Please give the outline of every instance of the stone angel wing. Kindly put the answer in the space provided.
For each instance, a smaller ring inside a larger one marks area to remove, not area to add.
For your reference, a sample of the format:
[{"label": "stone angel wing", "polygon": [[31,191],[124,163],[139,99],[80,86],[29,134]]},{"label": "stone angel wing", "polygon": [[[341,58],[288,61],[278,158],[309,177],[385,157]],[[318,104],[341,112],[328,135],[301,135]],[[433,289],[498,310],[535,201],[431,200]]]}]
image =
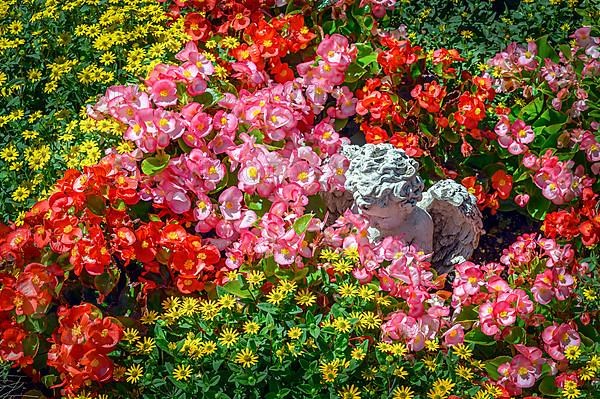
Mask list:
[{"label": "stone angel wing", "polygon": [[338,218],[344,214],[346,210],[353,208],[354,202],[352,192],[348,191],[335,190],[330,192],[320,192],[319,194],[324,201],[328,215],[324,225],[328,226],[332,225]]},{"label": "stone angel wing", "polygon": [[475,197],[467,191],[465,187],[453,180],[447,179],[436,183],[423,194],[423,198],[417,205],[427,211],[431,216],[434,224],[432,264],[440,274],[447,272],[456,264],[466,261],[471,256],[478,245],[480,236],[484,233],[481,214],[477,206]]}]

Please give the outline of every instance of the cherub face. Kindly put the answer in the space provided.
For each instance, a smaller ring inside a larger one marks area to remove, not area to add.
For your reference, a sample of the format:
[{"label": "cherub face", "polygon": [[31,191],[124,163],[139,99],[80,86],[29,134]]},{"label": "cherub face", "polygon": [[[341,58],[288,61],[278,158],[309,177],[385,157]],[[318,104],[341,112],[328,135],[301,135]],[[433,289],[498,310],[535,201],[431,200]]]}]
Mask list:
[{"label": "cherub face", "polygon": [[408,203],[397,201],[390,201],[386,207],[382,207],[375,205],[364,205],[359,207],[359,211],[368,218],[372,226],[376,228],[385,229],[390,228],[403,221],[405,217],[409,215],[414,209],[414,205]]}]

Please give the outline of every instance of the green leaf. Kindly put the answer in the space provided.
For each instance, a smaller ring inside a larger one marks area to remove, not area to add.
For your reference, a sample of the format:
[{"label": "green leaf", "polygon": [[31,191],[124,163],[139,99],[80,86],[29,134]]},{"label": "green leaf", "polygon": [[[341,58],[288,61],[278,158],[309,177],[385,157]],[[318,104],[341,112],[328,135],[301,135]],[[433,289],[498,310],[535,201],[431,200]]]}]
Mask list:
[{"label": "green leaf", "polygon": [[542,112],[544,108],[544,99],[540,96],[533,101],[528,104],[522,108],[519,114],[521,119],[525,121],[531,121],[535,120],[539,117]]},{"label": "green leaf", "polygon": [[273,256],[271,256],[267,258],[262,260],[261,262],[263,265],[263,270],[265,274],[266,277],[270,277],[274,275],[275,275],[276,272],[278,267],[277,263],[275,261]]},{"label": "green leaf", "polygon": [[222,95],[218,92],[210,88],[208,88],[205,92],[195,97],[196,101],[204,105],[204,109],[208,108],[216,104],[222,97]]},{"label": "green leaf", "polygon": [[247,133],[251,136],[255,137],[258,144],[262,144],[264,139],[264,133],[262,132],[258,129],[254,129]]},{"label": "green leaf", "polygon": [[29,334],[23,341],[23,351],[26,356],[30,356],[33,357],[37,354],[39,347],[40,341],[39,343],[39,338],[37,334]]},{"label": "green leaf", "polygon": [[106,271],[100,275],[94,276],[94,286],[101,294],[106,295],[110,293],[114,289],[118,282],[120,277],[120,272],[118,268],[114,268]]},{"label": "green leaf", "polygon": [[465,336],[464,341],[470,343],[486,346],[492,346],[497,342],[493,338],[485,334],[479,330],[473,330],[468,332]]},{"label": "green leaf", "polygon": [[348,83],[352,83],[357,81],[367,72],[365,68],[364,68],[356,62],[352,62],[349,66],[346,72],[345,82]]},{"label": "green leaf", "polygon": [[242,298],[249,298],[253,295],[246,289],[242,288],[242,282],[238,280],[233,280],[224,285],[217,288],[217,291],[221,289],[235,296]]},{"label": "green leaf", "polygon": [[467,306],[462,309],[460,313],[457,317],[455,321],[459,322],[460,321],[474,321],[479,319],[479,314],[474,308],[474,306]]},{"label": "green leaf", "polygon": [[144,159],[142,162],[141,168],[144,174],[151,176],[157,174],[163,170],[168,166],[170,157],[168,154],[161,156],[151,157]]},{"label": "green leaf", "polygon": [[549,396],[559,396],[559,390],[554,381],[555,381],[555,377],[551,376],[545,376],[540,383],[538,388],[540,392],[544,395]]},{"label": "green leaf", "polygon": [[87,198],[87,207],[95,214],[99,216],[105,215],[104,214],[106,210],[106,205],[103,197],[99,195],[88,195]]},{"label": "green leaf", "polygon": [[517,326],[513,326],[509,334],[505,337],[505,341],[509,343],[514,344],[524,343],[526,332],[524,328]]},{"label": "green leaf", "polygon": [[538,57],[541,57],[542,59],[549,58],[554,61],[558,61],[559,59],[558,55],[554,49],[549,45],[548,40],[548,35],[546,35],[541,37],[536,41],[538,53]]},{"label": "green leaf", "polygon": [[307,229],[309,224],[313,217],[313,214],[306,214],[308,215],[304,215],[296,220],[293,225],[294,230],[298,235],[302,235]]},{"label": "green leaf", "polygon": [[532,196],[529,201],[527,205],[527,210],[530,215],[534,218],[538,220],[543,220],[549,209],[551,202],[541,195],[541,193],[536,193],[536,195]]},{"label": "green leaf", "polygon": [[258,308],[267,313],[271,314],[275,314],[279,313],[279,309],[275,306],[269,303],[259,303],[257,306]]}]

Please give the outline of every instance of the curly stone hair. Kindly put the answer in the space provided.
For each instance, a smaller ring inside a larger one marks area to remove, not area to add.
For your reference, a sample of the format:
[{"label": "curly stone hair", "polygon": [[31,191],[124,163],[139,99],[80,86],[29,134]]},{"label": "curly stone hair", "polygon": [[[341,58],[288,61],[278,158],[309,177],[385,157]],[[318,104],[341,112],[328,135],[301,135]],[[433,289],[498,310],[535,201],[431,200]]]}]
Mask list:
[{"label": "curly stone hair", "polygon": [[390,201],[400,202],[414,206],[421,200],[424,187],[424,182],[417,173],[419,168],[418,162],[408,156],[403,150],[396,148],[390,144],[367,144],[363,146],[348,145],[342,146],[342,152],[350,161],[350,165],[346,175],[345,189],[353,193],[354,200],[357,206],[364,208],[376,205],[380,207],[386,207]]}]

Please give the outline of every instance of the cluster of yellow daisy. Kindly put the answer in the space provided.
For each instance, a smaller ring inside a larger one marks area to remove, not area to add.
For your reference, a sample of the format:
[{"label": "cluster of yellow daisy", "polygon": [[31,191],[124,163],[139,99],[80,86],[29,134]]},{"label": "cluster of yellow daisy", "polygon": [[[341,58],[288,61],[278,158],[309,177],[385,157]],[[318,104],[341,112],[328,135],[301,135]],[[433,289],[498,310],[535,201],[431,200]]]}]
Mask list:
[{"label": "cluster of yellow daisy", "polygon": [[335,381],[340,372],[349,367],[351,363],[349,360],[336,358],[329,361],[321,361],[319,367],[323,380],[328,383],[331,383]]},{"label": "cluster of yellow daisy", "polygon": [[[119,152],[131,151],[131,146],[121,143],[122,127],[114,120],[93,121],[87,116],[85,111],[77,113],[78,108],[94,102],[108,85],[123,83],[145,76],[157,63],[170,61],[189,39],[183,28],[183,18],[169,25],[164,5],[154,0],[73,0],[65,3],[55,0],[7,0],[0,3],[0,55],[7,61],[0,65],[0,101],[8,105],[0,111],[0,124],[11,137],[11,141],[0,140],[0,168],[8,172],[0,183],[9,197],[0,199],[0,213],[13,219],[33,201],[42,198],[66,168],[78,168],[95,164],[102,157],[104,148],[119,145]],[[43,177],[35,184],[31,183],[38,172]]]}]

